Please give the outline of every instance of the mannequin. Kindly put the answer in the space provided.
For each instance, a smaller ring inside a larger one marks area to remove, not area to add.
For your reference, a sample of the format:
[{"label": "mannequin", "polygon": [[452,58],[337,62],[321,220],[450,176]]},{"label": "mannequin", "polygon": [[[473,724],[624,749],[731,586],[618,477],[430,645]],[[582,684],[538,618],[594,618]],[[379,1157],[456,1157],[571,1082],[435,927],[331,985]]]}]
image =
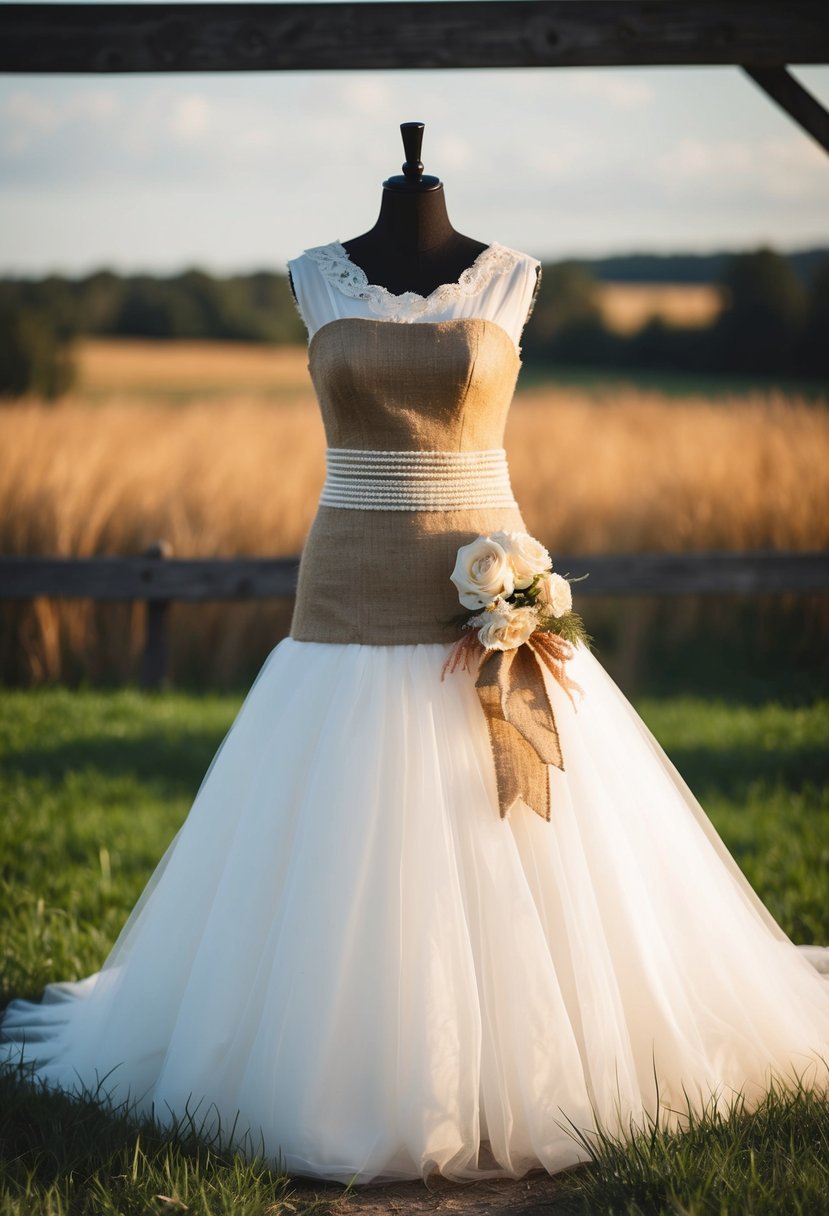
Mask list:
[{"label": "mannequin", "polygon": [[407,161],[402,166],[403,174],[389,178],[384,182],[380,213],[374,227],[364,234],[343,243],[352,261],[363,269],[370,283],[382,285],[395,295],[410,291],[426,296],[443,284],[456,281],[486,248],[488,244],[460,234],[452,227],[447,212],[443,184],[437,177],[423,175],[423,164],[420,159],[424,125],[421,121],[400,124]]},{"label": "mannequin", "polygon": [[374,226],[365,233],[342,243],[352,262],[363,270],[369,283],[381,286],[397,296],[410,291],[426,297],[441,285],[456,282],[464,271],[488,248],[487,244],[457,232],[452,226],[447,213],[443,184],[437,177],[425,175],[420,157],[424,127],[423,122],[408,122],[400,124],[406,157],[402,173],[384,181],[380,213]]}]

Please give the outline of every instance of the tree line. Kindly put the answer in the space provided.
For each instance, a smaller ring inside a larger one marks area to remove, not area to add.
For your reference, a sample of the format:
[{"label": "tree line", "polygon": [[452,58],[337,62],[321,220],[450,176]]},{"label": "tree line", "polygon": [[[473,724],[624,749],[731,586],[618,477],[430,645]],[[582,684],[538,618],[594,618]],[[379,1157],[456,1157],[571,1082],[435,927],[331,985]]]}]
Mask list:
[{"label": "tree line", "polygon": [[[719,374],[752,373],[816,378],[829,374],[829,250],[813,250],[787,256],[766,247],[740,254],[658,256],[641,254],[593,260],[570,260],[544,265],[541,290],[523,337],[523,358],[529,365],[645,368]],[[305,333],[285,275],[265,271],[222,278],[191,268],[174,276],[120,275],[106,269],[80,278],[0,279],[0,395],[12,397],[32,392],[53,399],[70,389],[74,380],[73,343],[86,335],[172,339],[203,339],[281,344],[304,342]],[[599,303],[601,281],[658,282],[714,282],[721,290],[724,306],[715,321],[703,328],[674,325],[655,317],[630,336],[612,331],[604,322]]]},{"label": "tree line", "polygon": [[566,261],[547,268],[539,298],[524,337],[525,360],[536,362],[626,368],[650,368],[710,374],[766,374],[800,378],[820,378],[829,374],[829,251],[810,260],[809,273],[769,247],[731,256],[724,260],[717,281],[723,300],[722,310],[708,327],[676,326],[654,316],[630,336],[616,333],[604,324],[598,303],[596,278],[582,262]]}]

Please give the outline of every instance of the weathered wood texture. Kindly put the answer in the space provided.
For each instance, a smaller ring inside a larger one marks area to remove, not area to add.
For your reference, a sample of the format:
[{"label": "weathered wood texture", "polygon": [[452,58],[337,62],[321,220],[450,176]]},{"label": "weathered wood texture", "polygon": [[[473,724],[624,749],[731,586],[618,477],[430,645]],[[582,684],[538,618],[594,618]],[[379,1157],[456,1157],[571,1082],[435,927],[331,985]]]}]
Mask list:
[{"label": "weathered wood texture", "polygon": [[[4,557],[0,559],[0,599],[25,599],[42,596],[104,600],[191,601],[278,598],[294,596],[298,558],[162,559],[150,557],[70,559],[23,557]],[[555,556],[556,570],[575,577],[588,573],[590,577],[577,584],[576,595],[698,594],[829,591],[829,554],[821,552],[756,552],[748,553],[715,553]]]},{"label": "weathered wood texture", "polygon": [[[825,149],[829,152],[829,112],[782,66],[757,66],[743,65],[744,70],[766,94],[770,97]],[[829,26],[829,5],[826,21]]]},{"label": "weathered wood texture", "polygon": [[781,4],[767,0],[673,0],[669,3],[638,0],[450,0],[425,3],[228,4],[206,3],[0,4],[0,72],[114,72],[267,71],[293,69],[392,69],[737,64],[754,66],[829,62],[829,26],[826,3],[803,0]]},{"label": "weathered wood texture", "polygon": [[[169,652],[169,599],[153,599],[146,604],[145,641],[142,662],[142,682],[145,687],[152,688],[164,687],[167,679]],[[169,560],[172,556],[172,547],[168,541],[160,541],[148,547],[143,557],[159,562]]]},{"label": "weathered wood texture", "polygon": [[212,600],[292,597],[295,591],[298,562],[296,558],[274,559],[241,558],[235,559],[170,559],[161,561],[151,557],[113,558],[106,557],[83,559],[0,557],[0,598],[20,599],[43,595],[102,600]]}]

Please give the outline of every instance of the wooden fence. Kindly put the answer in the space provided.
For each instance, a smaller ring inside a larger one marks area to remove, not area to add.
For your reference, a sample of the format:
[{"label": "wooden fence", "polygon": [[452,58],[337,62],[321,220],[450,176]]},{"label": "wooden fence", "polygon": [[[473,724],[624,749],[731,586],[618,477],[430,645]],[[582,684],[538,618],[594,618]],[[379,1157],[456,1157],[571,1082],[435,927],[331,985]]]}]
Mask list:
[{"label": "wooden fence", "polygon": [[[91,599],[99,601],[146,601],[147,611],[142,678],[147,687],[161,685],[167,669],[167,621],[170,602],[293,598],[299,561],[297,557],[278,558],[174,559],[170,545],[160,541],[140,556],[86,558],[0,557],[0,599],[24,600],[42,596]],[[807,593],[829,591],[829,552],[757,552],[745,553],[661,553],[621,555],[556,555],[556,569],[575,578],[588,574],[578,585],[578,596]]]}]

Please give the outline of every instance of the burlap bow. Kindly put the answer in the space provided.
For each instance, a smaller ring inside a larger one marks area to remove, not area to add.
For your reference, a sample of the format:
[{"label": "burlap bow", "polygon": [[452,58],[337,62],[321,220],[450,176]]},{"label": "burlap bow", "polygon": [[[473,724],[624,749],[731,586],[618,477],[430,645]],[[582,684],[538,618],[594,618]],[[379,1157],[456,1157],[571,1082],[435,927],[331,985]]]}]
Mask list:
[{"label": "burlap bow", "polygon": [[545,684],[542,666],[547,668],[572,699],[572,690],[582,691],[566,674],[564,665],[573,653],[571,644],[556,634],[538,630],[522,646],[509,650],[485,650],[475,635],[467,635],[452,649],[443,673],[477,664],[476,690],[486,718],[496,771],[500,813],[504,818],[520,798],[546,821],[551,817],[549,766],[565,769],[553,710]]}]

